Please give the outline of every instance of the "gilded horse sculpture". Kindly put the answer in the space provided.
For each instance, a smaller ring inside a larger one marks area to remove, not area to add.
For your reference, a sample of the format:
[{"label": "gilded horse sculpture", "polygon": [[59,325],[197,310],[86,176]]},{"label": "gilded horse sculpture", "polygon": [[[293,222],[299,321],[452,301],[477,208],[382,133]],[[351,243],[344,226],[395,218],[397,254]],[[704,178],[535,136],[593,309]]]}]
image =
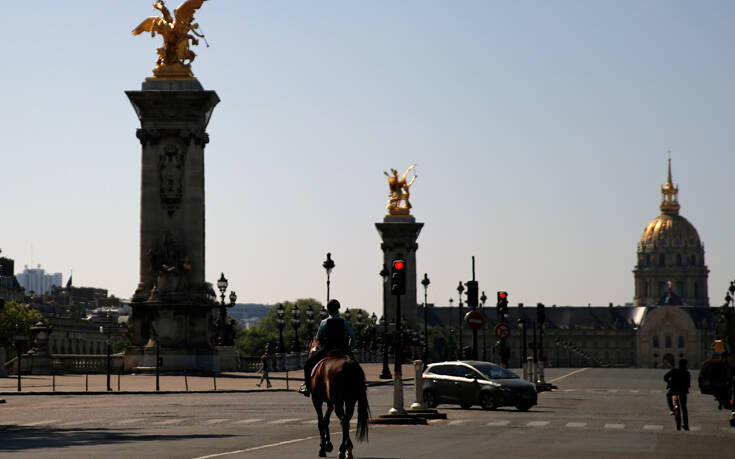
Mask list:
[{"label": "gilded horse sculpture", "polygon": [[[407,169],[401,177],[398,177],[398,173],[396,169],[390,169],[392,174],[383,173],[388,177],[390,196],[386,206],[389,215],[409,215],[412,207],[409,200],[410,193],[409,189],[417,177],[415,173],[415,163]],[[407,184],[406,180],[408,173],[414,169],[414,176]],[[405,203],[401,207],[401,200]]]},{"label": "gilded horse sculpture", "polygon": [[196,55],[189,47],[189,41],[193,45],[198,45],[198,37],[204,39],[204,35],[198,32],[199,25],[194,22],[194,14],[202,5],[205,0],[186,0],[175,9],[173,18],[164,1],[160,0],[154,3],[153,7],[161,12],[162,17],[151,16],[144,20],[132,31],[133,35],[138,35],[144,32],[150,32],[154,38],[157,32],[163,37],[164,42],[163,46],[157,49],[158,58],[153,73],[155,79],[172,79],[189,80],[194,79],[190,66]]}]

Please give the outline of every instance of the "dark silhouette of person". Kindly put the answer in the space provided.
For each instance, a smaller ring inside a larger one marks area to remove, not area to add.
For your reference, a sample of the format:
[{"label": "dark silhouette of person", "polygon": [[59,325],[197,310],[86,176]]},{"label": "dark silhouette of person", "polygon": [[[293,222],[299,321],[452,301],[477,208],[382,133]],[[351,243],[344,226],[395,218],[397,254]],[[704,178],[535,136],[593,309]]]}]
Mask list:
[{"label": "dark silhouette of person", "polygon": [[682,428],[687,431],[689,430],[689,424],[687,404],[687,396],[690,386],[690,374],[687,368],[688,361],[683,358],[679,360],[679,367],[669,370],[664,376],[664,381],[666,381],[668,386],[667,395],[667,399],[670,404],[670,408],[673,413],[673,404],[670,400],[676,394],[679,398],[679,405],[682,417]]},{"label": "dark silhouette of person", "polygon": [[316,338],[320,346],[319,349],[310,356],[305,363],[304,368],[304,384],[298,391],[308,397],[311,392],[311,371],[318,362],[327,356],[330,351],[339,351],[349,355],[351,344],[356,341],[355,335],[348,321],[342,319],[339,315],[340,304],[338,300],[332,298],[327,305],[327,310],[330,316],[322,321],[319,326],[317,333]]}]

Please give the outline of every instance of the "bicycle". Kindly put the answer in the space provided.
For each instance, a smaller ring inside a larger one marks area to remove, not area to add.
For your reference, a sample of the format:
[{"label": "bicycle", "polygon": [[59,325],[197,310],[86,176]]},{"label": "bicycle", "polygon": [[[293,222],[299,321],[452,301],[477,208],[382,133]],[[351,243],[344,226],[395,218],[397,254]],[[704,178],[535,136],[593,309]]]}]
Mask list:
[{"label": "bicycle", "polygon": [[673,395],[672,398],[673,408],[675,421],[677,431],[681,430],[682,414],[681,416],[680,400],[679,395]]}]

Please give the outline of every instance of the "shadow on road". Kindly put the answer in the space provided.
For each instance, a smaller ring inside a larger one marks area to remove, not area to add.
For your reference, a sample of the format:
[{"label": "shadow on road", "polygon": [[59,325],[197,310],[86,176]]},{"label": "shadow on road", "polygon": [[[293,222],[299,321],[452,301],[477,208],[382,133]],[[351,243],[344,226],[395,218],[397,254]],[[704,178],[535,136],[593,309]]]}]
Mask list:
[{"label": "shadow on road", "polygon": [[0,444],[0,452],[53,448],[70,447],[84,445],[97,445],[128,442],[155,441],[174,441],[186,439],[226,438],[233,435],[198,434],[174,435],[162,435],[136,434],[96,428],[84,429],[54,429],[46,427],[25,427],[7,426],[0,426],[0,436],[2,440]]}]

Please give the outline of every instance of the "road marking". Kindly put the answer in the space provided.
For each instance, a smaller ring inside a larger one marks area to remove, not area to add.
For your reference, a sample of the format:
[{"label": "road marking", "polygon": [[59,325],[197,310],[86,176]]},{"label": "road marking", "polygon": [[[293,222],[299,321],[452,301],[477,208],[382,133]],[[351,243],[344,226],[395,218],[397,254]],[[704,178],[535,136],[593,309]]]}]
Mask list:
[{"label": "road marking", "polygon": [[155,422],[150,425],[169,425],[181,423],[185,421],[186,419],[181,418],[183,419],[172,419]]},{"label": "road marking", "polygon": [[61,426],[66,426],[79,425],[88,424],[94,422],[94,420],[92,419],[87,419],[85,420],[80,420],[65,422],[58,425]]},{"label": "road marking", "polygon": [[589,368],[582,368],[577,370],[576,370],[569,373],[560,377],[553,379],[549,380],[548,382],[550,383],[555,382],[573,375],[579,373],[588,369]]},{"label": "road marking", "polygon": [[690,426],[690,431],[700,431],[701,429],[701,427],[699,426]]},{"label": "road marking", "polygon": [[612,393],[616,393],[620,390],[616,389],[609,389],[608,392]]},{"label": "road marking", "polygon": [[663,426],[661,425],[644,425],[643,428],[643,430],[654,431],[661,431],[663,430]]},{"label": "road marking", "polygon": [[28,423],[21,424],[18,426],[23,427],[30,427],[42,425],[47,425],[52,424],[59,421],[58,419],[55,419],[51,420],[46,420]]},{"label": "road marking", "polygon": [[578,389],[564,389],[565,392],[573,392],[577,390]]},{"label": "road marking", "polygon": [[586,427],[587,423],[585,422],[570,422],[566,424],[566,427],[571,428],[581,428]]},{"label": "road marking", "polygon": [[641,391],[636,389],[634,390],[629,390],[630,393],[638,393]]},{"label": "road marking", "polygon": [[447,425],[458,425],[463,424],[469,421],[467,420],[452,420],[454,421],[450,421]]},{"label": "road marking", "polygon": [[304,421],[303,424],[318,424],[318,420],[310,420],[308,421]]},{"label": "road marking", "polygon": [[527,427],[538,427],[545,426],[549,424],[549,421],[531,421],[526,424]]},{"label": "road marking", "polygon": [[268,424],[282,424],[294,422],[302,420],[301,418],[285,418],[287,419],[282,419],[270,421],[269,420]]},{"label": "road marking", "polygon": [[506,426],[511,422],[507,420],[499,420],[497,421],[493,421],[486,424],[488,426]]},{"label": "road marking", "polygon": [[132,424],[143,421],[144,419],[139,418],[135,418],[133,419],[127,419],[117,422],[118,425],[127,425]]},{"label": "road marking", "polygon": [[657,389],[654,389],[650,390],[650,393],[661,393],[661,390]]},{"label": "road marking", "polygon": [[625,424],[620,424],[610,423],[604,425],[604,428],[609,429],[623,429],[625,428]]},{"label": "road marking", "polygon": [[262,419],[244,419],[246,420],[241,420],[233,422],[233,424],[243,425],[244,424],[249,424],[259,422],[264,420]]},{"label": "road marking", "polygon": [[203,422],[206,424],[211,425],[223,423],[232,420],[228,418],[226,419],[213,419]]}]

